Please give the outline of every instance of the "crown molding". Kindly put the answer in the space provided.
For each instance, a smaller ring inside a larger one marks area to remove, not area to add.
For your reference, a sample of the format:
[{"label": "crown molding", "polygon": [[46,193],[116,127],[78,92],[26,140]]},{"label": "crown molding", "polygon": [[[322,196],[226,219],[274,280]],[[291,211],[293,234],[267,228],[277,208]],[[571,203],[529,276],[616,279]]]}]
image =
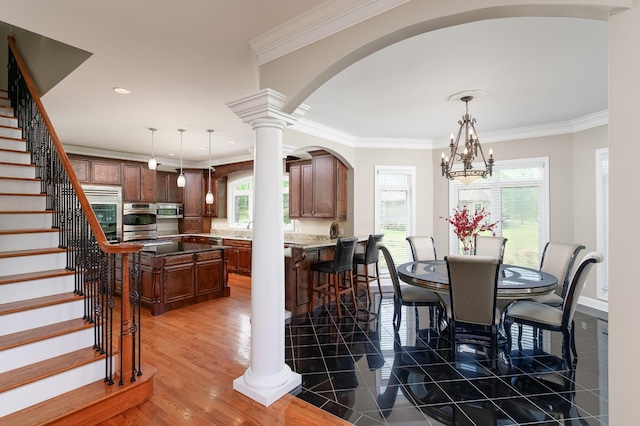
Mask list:
[{"label": "crown molding", "polygon": [[[437,149],[448,146],[449,138],[430,139],[389,138],[375,137],[357,137],[305,119],[299,119],[290,129],[355,148],[402,149],[424,149],[428,150]],[[574,133],[608,124],[608,110],[605,110],[567,121],[491,132],[481,132],[481,143],[490,143]]]},{"label": "crown molding", "polygon": [[257,66],[262,65],[338,32],[406,3],[411,0],[341,0],[339,1],[328,1],[256,38],[250,41],[250,45],[257,57]]}]

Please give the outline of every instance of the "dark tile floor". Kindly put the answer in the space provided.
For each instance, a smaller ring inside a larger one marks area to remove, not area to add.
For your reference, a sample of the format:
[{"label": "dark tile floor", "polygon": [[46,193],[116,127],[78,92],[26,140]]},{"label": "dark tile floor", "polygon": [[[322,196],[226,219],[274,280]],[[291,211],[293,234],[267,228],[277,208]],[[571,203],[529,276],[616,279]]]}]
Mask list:
[{"label": "dark tile floor", "polygon": [[541,343],[534,349],[530,330],[525,327],[521,350],[515,343],[509,355],[504,348],[500,352],[498,370],[493,373],[484,352],[473,346],[459,345],[456,363],[451,363],[451,349],[449,341],[428,328],[428,309],[419,308],[419,318],[416,322],[412,308],[404,308],[399,332],[395,333],[392,324],[394,295],[385,293],[383,297],[377,295],[369,310],[362,306],[355,312],[352,306],[343,305],[343,318],[338,320],[334,305],[291,319],[286,328],[286,361],[292,369],[302,375],[302,387],[298,397],[356,425],[558,425],[608,425],[607,353],[608,325],[605,314],[578,312],[575,317],[576,337],[579,359],[575,371],[568,370],[561,358],[561,333],[544,333]]}]

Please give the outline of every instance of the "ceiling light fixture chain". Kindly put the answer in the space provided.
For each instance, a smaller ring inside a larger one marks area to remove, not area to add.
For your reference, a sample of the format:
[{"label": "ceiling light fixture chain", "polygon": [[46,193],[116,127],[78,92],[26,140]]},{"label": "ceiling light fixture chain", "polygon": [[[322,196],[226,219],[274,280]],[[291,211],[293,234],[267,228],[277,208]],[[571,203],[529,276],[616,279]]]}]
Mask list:
[{"label": "ceiling light fixture chain", "polygon": [[213,194],[211,190],[211,168],[212,170],[211,163],[211,137],[214,130],[210,129],[206,130],[209,134],[209,144],[208,167],[208,191],[205,198],[205,202],[210,205],[214,203],[214,198]]},{"label": "ceiling light fixture chain", "polygon": [[184,177],[183,170],[183,134],[185,130],[183,129],[177,129],[180,133],[180,173],[177,179],[177,186],[180,187],[184,187],[186,182],[185,175]]},{"label": "ceiling light fixture chain", "polygon": [[[486,159],[475,127],[476,119],[469,114],[468,103],[475,97],[471,96],[464,96],[459,99],[464,102],[466,111],[461,120],[458,121],[459,129],[455,141],[452,133],[449,146],[450,150],[450,155],[446,157],[444,151],[442,154],[441,167],[443,176],[451,180],[456,179],[467,185],[479,178],[484,178],[488,175],[491,176],[494,162],[492,149],[489,152],[489,158]],[[473,163],[479,155],[484,164],[484,169],[474,169]],[[456,160],[462,164],[461,168],[453,166]],[[460,145],[462,136],[464,139],[464,150]]]},{"label": "ceiling light fixture chain", "polygon": [[150,132],[151,130],[151,134],[152,150],[151,157],[148,161],[148,166],[149,170],[156,170],[158,165],[156,160],[154,156],[154,132],[158,129],[154,128],[149,128]]}]

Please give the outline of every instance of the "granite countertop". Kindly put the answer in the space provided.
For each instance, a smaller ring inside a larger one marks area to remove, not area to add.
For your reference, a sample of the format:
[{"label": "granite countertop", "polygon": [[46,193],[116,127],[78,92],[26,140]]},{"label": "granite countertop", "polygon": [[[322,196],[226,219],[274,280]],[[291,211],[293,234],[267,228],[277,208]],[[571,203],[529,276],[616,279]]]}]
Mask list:
[{"label": "granite countertop", "polygon": [[205,251],[226,249],[227,246],[204,244],[181,242],[172,241],[174,242],[164,242],[154,245],[145,246],[142,251],[144,253],[151,253],[155,255],[185,254]]},{"label": "granite countertop", "polygon": [[[284,244],[288,246],[294,246],[306,248],[328,247],[333,246],[336,244],[337,239],[331,239],[325,235],[310,234],[284,233]],[[251,231],[233,230],[219,230],[215,233],[190,234],[176,235],[172,237],[192,235],[213,238],[235,239],[242,240],[252,240],[252,235]],[[364,236],[358,236],[358,241],[365,241],[368,239],[368,235]],[[340,238],[345,238],[348,236],[343,236]]]}]

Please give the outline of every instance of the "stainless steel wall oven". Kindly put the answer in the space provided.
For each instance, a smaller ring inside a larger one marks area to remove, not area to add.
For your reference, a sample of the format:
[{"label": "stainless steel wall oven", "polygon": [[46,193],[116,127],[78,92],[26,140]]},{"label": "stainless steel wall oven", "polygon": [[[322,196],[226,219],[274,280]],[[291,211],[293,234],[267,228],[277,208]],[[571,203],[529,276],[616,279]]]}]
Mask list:
[{"label": "stainless steel wall oven", "polygon": [[92,185],[83,185],[83,190],[108,241],[113,242],[119,242],[122,238],[122,201],[121,188],[119,187]]},{"label": "stainless steel wall oven", "polygon": [[123,207],[123,241],[142,240],[157,239],[157,207],[155,203],[125,203]]}]

